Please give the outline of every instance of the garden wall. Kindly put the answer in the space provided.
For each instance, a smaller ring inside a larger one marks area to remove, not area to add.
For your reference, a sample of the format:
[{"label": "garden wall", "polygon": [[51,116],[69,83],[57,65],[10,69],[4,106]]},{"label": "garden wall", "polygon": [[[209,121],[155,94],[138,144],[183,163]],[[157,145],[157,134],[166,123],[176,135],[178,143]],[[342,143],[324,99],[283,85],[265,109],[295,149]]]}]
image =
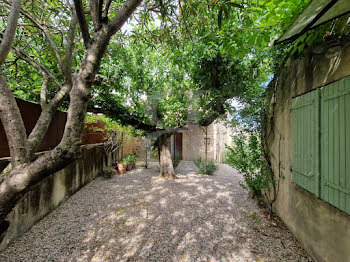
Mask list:
[{"label": "garden wall", "polygon": [[267,124],[266,134],[272,167],[276,178],[279,179],[279,192],[277,200],[274,205],[274,210],[309,253],[313,256],[316,261],[350,261],[350,215],[343,212],[293,183],[292,173],[290,169],[292,162],[292,122],[290,109],[292,98],[328,84],[350,75],[350,43],[348,39],[344,42],[340,41],[327,47],[317,47],[313,52],[298,60],[288,60],[284,70],[277,79],[277,84],[272,81],[270,99],[271,104],[269,120]]},{"label": "garden wall", "polygon": [[[65,201],[72,195],[85,185],[101,175],[106,163],[106,158],[103,147],[98,145],[82,146],[82,153],[81,157],[62,170],[51,175],[43,180],[23,196],[14,209],[8,216],[7,219],[10,223],[10,226],[3,240],[0,245],[0,250],[5,249],[8,245],[19,237],[31,227]],[[117,159],[114,154],[112,157],[113,161]],[[5,162],[5,160],[1,160],[0,162]]]}]

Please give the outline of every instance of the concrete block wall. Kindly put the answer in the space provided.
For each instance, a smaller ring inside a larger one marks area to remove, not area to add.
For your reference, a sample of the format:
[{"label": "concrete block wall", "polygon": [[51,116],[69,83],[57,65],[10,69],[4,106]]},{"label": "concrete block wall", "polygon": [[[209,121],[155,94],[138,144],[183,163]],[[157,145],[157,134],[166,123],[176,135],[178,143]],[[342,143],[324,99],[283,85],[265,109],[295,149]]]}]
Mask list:
[{"label": "concrete block wall", "polygon": [[[65,168],[47,177],[25,194],[16,206],[12,212],[8,215],[7,219],[10,223],[10,226],[3,240],[0,245],[0,251],[5,249],[9,244],[18,238],[45,216],[51,212],[57,207],[68,199],[72,195],[84,186],[102,174],[103,169],[106,165],[106,157],[103,148],[98,145],[88,145],[82,147],[82,156]],[[111,156],[114,161],[115,156]]]}]

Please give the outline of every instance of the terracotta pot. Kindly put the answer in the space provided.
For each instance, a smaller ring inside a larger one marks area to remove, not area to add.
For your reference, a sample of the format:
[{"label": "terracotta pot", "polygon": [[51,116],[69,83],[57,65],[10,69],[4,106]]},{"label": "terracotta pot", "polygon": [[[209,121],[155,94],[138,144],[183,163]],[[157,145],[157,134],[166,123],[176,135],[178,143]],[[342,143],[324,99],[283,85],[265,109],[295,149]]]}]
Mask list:
[{"label": "terracotta pot", "polygon": [[133,164],[134,163],[130,162],[127,164],[127,171],[129,171],[133,169]]},{"label": "terracotta pot", "polygon": [[118,168],[118,173],[120,174],[124,174],[125,173],[127,168],[127,164],[123,164],[119,163],[117,164]]}]

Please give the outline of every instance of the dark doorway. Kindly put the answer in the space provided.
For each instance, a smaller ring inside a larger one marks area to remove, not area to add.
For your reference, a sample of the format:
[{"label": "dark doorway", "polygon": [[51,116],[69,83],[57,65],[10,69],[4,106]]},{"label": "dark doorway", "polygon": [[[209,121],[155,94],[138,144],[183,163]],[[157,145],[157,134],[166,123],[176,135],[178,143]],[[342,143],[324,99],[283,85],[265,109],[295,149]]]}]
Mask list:
[{"label": "dark doorway", "polygon": [[182,160],[182,142],[183,138],[182,133],[176,133],[174,137],[174,146],[175,144],[174,148],[175,158],[177,158],[181,160]]}]

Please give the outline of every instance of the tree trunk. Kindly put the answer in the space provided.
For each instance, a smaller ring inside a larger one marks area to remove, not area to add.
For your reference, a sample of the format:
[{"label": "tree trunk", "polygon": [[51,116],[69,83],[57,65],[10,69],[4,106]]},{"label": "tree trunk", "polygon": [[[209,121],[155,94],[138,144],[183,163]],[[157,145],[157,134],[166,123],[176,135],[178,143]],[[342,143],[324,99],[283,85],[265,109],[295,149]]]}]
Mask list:
[{"label": "tree trunk", "polygon": [[82,65],[75,75],[72,89],[70,93],[70,102],[64,134],[60,143],[57,147],[30,163],[24,163],[20,165],[14,166],[13,170],[8,174],[0,185],[0,242],[9,225],[6,221],[6,217],[11,211],[18,201],[31,187],[47,176],[63,168],[70,163],[80,155],[81,140],[88,100],[88,96],[95,76],[98,70],[101,58],[106,49],[107,44],[102,41],[104,37],[105,32],[101,31],[94,34],[100,34],[101,38],[92,43],[86,53]]},{"label": "tree trunk", "polygon": [[159,156],[160,172],[160,176],[164,178],[169,178],[174,179],[176,178],[174,170],[173,164],[169,147],[168,142],[169,135],[167,134],[162,134],[158,139],[158,148],[160,153]]},{"label": "tree trunk", "polygon": [[[30,157],[40,143],[44,129],[47,128],[53,113],[49,112],[40,119],[37,128],[28,142],[26,136],[24,125],[15,100],[2,74],[0,73],[0,104],[0,116],[5,129],[9,144],[11,156],[12,168],[11,172],[5,176],[0,184],[0,243],[9,227],[9,223],[6,218],[24,194],[34,185],[38,183],[47,176],[63,168],[73,161],[80,153],[81,139],[90,91],[111,37],[116,33],[133,13],[142,0],[127,0],[114,19],[107,23],[101,24],[101,26],[94,34],[94,39],[83,38],[87,49],[80,68],[76,72],[74,76],[72,88],[70,92],[70,102],[67,120],[64,133],[60,143],[52,150],[32,161],[28,161]],[[4,48],[3,40],[0,46],[0,67],[6,58],[10,48]],[[84,13],[80,13],[79,20],[85,20]],[[58,94],[62,93],[63,96],[67,93],[61,89]],[[84,27],[83,33],[90,33]],[[10,29],[13,35],[15,30]],[[57,100],[62,97],[58,95]],[[67,92],[71,89],[67,87]],[[21,1],[13,1],[16,3]],[[21,6],[17,5],[17,9]]]}]

